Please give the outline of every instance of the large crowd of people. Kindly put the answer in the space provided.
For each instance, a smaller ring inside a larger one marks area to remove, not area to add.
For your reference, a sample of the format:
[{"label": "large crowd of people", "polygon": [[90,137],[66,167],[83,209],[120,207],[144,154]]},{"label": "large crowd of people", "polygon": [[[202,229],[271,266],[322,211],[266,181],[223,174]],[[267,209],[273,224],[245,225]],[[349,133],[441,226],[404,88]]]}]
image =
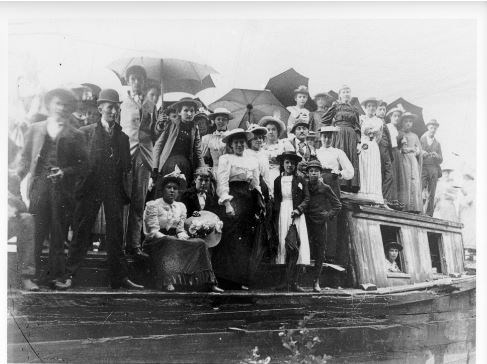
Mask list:
[{"label": "large crowd of people", "polygon": [[[289,121],[268,115],[246,129],[227,130],[233,112],[223,108],[208,110],[196,99],[184,98],[168,107],[156,108],[160,90],[149,82],[142,66],[131,66],[126,73],[129,89],[125,95],[89,84],[80,89],[57,88],[46,93],[43,100],[47,114],[26,127],[21,148],[9,149],[9,235],[16,235],[23,288],[33,291],[46,282],[56,289],[65,290],[73,287],[73,279],[92,245],[94,226],[102,223],[112,288],[144,289],[128,276],[127,255],[150,265],[158,289],[172,291],[181,286],[205,287],[217,293],[225,289],[250,289],[261,260],[287,267],[276,288],[302,292],[300,277],[303,267],[315,262],[313,290],[320,291],[320,278],[323,262],[335,263],[339,254],[337,216],[341,208],[341,192],[348,192],[360,200],[379,207],[432,215],[437,181],[441,174],[442,148],[434,136],[439,125],[435,119],[427,123],[427,132],[420,138],[410,130],[419,117],[398,107],[388,110],[385,102],[373,97],[363,100],[364,116],[351,103],[351,88],[345,85],[339,89],[337,101],[325,92],[316,94],[317,110],[312,112],[304,107],[310,96],[306,85],[294,89],[296,105],[289,107]],[[204,238],[188,231],[187,220],[201,215],[201,211],[211,211],[222,222],[220,243],[210,248]],[[47,238],[49,249],[49,266],[45,275],[40,278],[41,254]],[[18,184],[29,174],[28,209],[23,202]]]}]

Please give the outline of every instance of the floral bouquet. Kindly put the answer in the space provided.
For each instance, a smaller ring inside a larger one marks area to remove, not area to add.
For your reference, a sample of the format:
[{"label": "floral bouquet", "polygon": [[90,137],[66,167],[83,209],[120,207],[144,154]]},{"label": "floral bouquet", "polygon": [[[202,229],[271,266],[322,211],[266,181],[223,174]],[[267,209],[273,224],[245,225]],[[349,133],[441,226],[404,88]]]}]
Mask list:
[{"label": "floral bouquet", "polygon": [[216,214],[208,211],[203,210],[194,213],[191,217],[186,220],[184,225],[186,230],[191,238],[200,238],[204,240],[209,248],[216,246],[220,242],[223,223]]}]

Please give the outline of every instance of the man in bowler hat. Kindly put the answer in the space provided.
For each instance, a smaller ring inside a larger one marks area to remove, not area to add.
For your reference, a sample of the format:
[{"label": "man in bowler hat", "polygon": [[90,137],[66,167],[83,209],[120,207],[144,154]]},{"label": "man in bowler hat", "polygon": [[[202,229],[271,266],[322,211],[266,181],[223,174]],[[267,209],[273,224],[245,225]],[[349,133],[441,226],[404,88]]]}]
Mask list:
[{"label": "man in bowler hat", "polygon": [[131,164],[129,139],[116,121],[120,108],[119,94],[113,89],[101,90],[97,103],[101,116],[101,120],[95,124],[86,126],[79,129],[84,133],[88,149],[89,163],[86,175],[80,183],[76,192],[77,202],[74,219],[74,234],[69,250],[66,271],[67,278],[65,283],[58,283],[58,289],[69,289],[72,285],[72,278],[80,267],[91,243],[91,231],[102,202],[106,219],[106,246],[110,271],[110,279],[112,288],[142,289],[143,286],[138,285],[129,280],[126,258],[123,251],[123,206],[130,202],[130,176]]},{"label": "man in bowler hat", "polygon": [[422,177],[422,187],[427,190],[427,200],[424,201],[425,207],[425,213],[430,216],[433,216],[436,188],[438,180],[442,175],[441,168],[441,164],[443,160],[441,146],[435,137],[439,124],[434,118],[426,124],[427,130],[420,139],[421,145],[424,152],[423,156]]}]

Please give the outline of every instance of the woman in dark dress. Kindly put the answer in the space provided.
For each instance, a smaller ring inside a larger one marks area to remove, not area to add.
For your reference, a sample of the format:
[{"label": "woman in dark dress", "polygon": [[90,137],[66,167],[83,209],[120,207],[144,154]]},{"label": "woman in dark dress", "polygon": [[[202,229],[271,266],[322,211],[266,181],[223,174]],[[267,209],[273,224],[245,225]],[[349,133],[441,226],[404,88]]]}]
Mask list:
[{"label": "woman in dark dress", "polygon": [[343,150],[354,167],[354,177],[350,180],[341,180],[341,190],[348,192],[358,192],[360,188],[359,161],[357,146],[360,142],[361,138],[361,131],[359,119],[359,113],[357,109],[350,104],[351,96],[351,91],[350,87],[344,85],[339,90],[339,100],[333,104],[323,116],[321,121],[326,125],[332,125],[339,128],[338,133],[335,133],[332,143],[333,147]]},{"label": "woman in dark dress", "polygon": [[197,286],[207,285],[214,292],[223,292],[218,287],[212,267],[208,250],[204,240],[197,238],[190,238],[184,228],[184,223],[186,219],[186,208],[183,203],[174,201],[180,185],[184,180],[179,173],[174,172],[161,178],[162,198],[147,202],[144,214],[144,232],[146,236],[144,247],[151,259],[153,267],[156,273],[156,288],[163,288],[168,291],[175,291],[174,285]]},{"label": "woman in dark dress", "polygon": [[248,289],[250,258],[255,240],[255,234],[258,221],[255,217],[260,215],[259,201],[261,193],[259,177],[259,166],[256,158],[244,155],[244,150],[252,134],[241,129],[237,128],[228,133],[222,140],[226,145],[231,147],[232,154],[224,154],[219,159],[217,177],[218,175],[217,190],[220,205],[224,206],[225,212],[221,218],[223,222],[222,238],[220,244],[213,249],[212,258],[216,274],[221,284],[225,283],[231,288]]}]

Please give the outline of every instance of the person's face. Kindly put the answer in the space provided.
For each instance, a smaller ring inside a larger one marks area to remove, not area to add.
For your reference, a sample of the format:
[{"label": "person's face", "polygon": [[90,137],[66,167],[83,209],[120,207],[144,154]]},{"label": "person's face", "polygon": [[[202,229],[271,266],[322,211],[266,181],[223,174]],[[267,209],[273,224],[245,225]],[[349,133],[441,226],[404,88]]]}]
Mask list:
[{"label": "person's face", "polygon": [[171,112],[168,116],[169,120],[173,121],[174,123],[177,119],[177,113],[173,112]]},{"label": "person's face", "polygon": [[289,175],[293,174],[296,167],[294,161],[287,159],[286,158],[283,162],[284,172]]},{"label": "person's face", "polygon": [[411,119],[407,119],[403,124],[403,128],[405,131],[409,131],[412,128],[413,122]]},{"label": "person's face", "polygon": [[317,107],[321,109],[324,109],[326,104],[326,100],[325,97],[318,97],[316,100]]},{"label": "person's face", "polygon": [[372,102],[367,102],[369,103],[366,103],[365,107],[367,115],[370,117],[374,115],[377,109],[377,105],[376,104]]},{"label": "person's face", "polygon": [[298,93],[295,97],[296,102],[297,106],[304,107],[308,99],[308,95],[306,94]]},{"label": "person's face", "polygon": [[94,107],[87,107],[86,110],[85,114],[87,119],[87,124],[89,125],[98,122],[101,116],[99,111],[98,108]]},{"label": "person's face", "polygon": [[130,74],[128,77],[128,84],[131,88],[132,92],[136,94],[140,94],[144,84],[144,80],[143,79],[140,75],[134,74]]},{"label": "person's face", "polygon": [[120,109],[118,104],[106,102],[100,105],[99,106],[99,111],[101,115],[102,119],[109,123],[111,126],[116,120],[116,118],[118,113]]},{"label": "person's face", "polygon": [[376,112],[376,116],[380,118],[384,118],[384,117],[386,113],[386,107],[382,105],[383,106],[378,106]]},{"label": "person's face", "polygon": [[436,133],[437,129],[437,126],[432,124],[429,124],[427,128],[429,136],[432,137],[434,137]]},{"label": "person's face", "polygon": [[398,123],[401,113],[399,112],[393,112],[390,118],[392,124],[396,126],[398,125]]},{"label": "person's face", "polygon": [[307,127],[301,125],[296,127],[295,132],[296,137],[302,142],[302,141],[306,140],[309,130]]},{"label": "person's face", "polygon": [[206,135],[208,130],[208,123],[206,119],[202,117],[200,119],[199,117],[196,121],[197,124],[201,135]]},{"label": "person's face", "polygon": [[174,201],[177,195],[178,190],[178,186],[177,184],[173,182],[168,182],[164,187],[162,192],[162,196],[165,202],[172,204]]},{"label": "person's face", "polygon": [[182,105],[179,115],[180,116],[182,121],[187,122],[191,121],[192,120],[195,113],[195,110],[193,106]]},{"label": "person's face", "polygon": [[399,253],[398,249],[394,248],[390,248],[388,251],[388,257],[390,261],[395,261],[397,258]]},{"label": "person's face", "polygon": [[215,117],[215,124],[217,128],[217,130],[226,130],[229,121],[228,117],[227,117],[223,115],[219,115]]},{"label": "person's face", "polygon": [[275,124],[269,123],[266,127],[268,132],[267,134],[267,138],[272,141],[274,141],[278,139],[278,129]]},{"label": "person's face", "polygon": [[159,93],[157,89],[156,88],[152,88],[147,92],[147,96],[146,96],[148,100],[156,104],[158,101],[159,97]]},{"label": "person's face", "polygon": [[210,182],[210,177],[208,176],[197,176],[196,180],[195,181],[196,190],[199,192],[207,192],[209,188]]},{"label": "person's face", "polygon": [[254,134],[254,138],[251,141],[251,149],[253,149],[255,151],[260,151],[264,142],[265,142],[265,137],[266,137],[264,133],[261,132],[259,133]]},{"label": "person's face", "polygon": [[315,147],[315,141],[316,141],[314,137],[312,138],[307,138],[307,141],[308,145],[312,146],[310,147]]},{"label": "person's face", "polygon": [[54,96],[50,101],[47,110],[50,116],[58,120],[58,122],[67,120],[71,114],[74,110],[74,106],[57,96]]},{"label": "person's face", "polygon": [[242,156],[245,148],[246,142],[246,138],[242,137],[237,137],[232,140],[231,145],[232,148],[235,155],[236,154],[238,156]]},{"label": "person's face", "polygon": [[308,174],[310,181],[310,182],[315,183],[317,182],[320,176],[321,172],[322,171],[318,168],[314,167],[310,167],[308,170]]},{"label": "person's face", "polygon": [[326,133],[322,133],[321,136],[322,145],[327,148],[328,148],[331,146],[332,142],[332,138],[333,134],[330,132],[324,132]]},{"label": "person's face", "polygon": [[351,99],[351,89],[349,88],[345,88],[341,90],[340,89],[339,97],[341,101],[345,102],[349,102]]}]

